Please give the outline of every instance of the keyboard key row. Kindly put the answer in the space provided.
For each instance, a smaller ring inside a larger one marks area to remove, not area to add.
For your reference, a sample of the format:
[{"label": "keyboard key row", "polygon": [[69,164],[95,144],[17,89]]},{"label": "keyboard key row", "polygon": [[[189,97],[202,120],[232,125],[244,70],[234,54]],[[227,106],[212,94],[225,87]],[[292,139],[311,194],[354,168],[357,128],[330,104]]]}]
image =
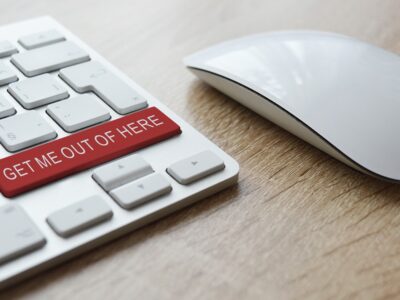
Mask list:
[{"label": "keyboard key row", "polygon": [[58,43],[12,55],[11,62],[25,75],[29,77],[58,70],[69,66],[87,61],[90,59],[88,54],[72,42],[68,41],[64,41]]},{"label": "keyboard key row", "polygon": [[[131,209],[148,201],[171,192],[172,188],[169,182],[160,174],[154,172],[150,164],[136,154],[133,154],[112,162],[100,167],[96,168],[93,173],[93,178],[105,191],[110,193],[111,197],[122,207],[126,209]],[[221,159],[211,151],[204,151],[190,157],[177,162],[167,168],[167,172],[177,181],[182,184],[189,184],[215,173],[224,169],[225,165]]]},{"label": "keyboard key row", "polygon": [[[4,97],[0,95],[0,118],[10,117],[0,121],[0,141],[7,150],[13,152],[47,141],[56,137],[56,133],[45,120],[41,117],[39,113],[33,111],[13,116],[16,112],[15,108]],[[66,132],[72,132],[83,129],[108,120],[112,117],[106,108],[101,105],[93,95],[83,95],[77,96],[69,100],[61,101],[48,106],[47,112]],[[24,102],[23,106],[27,105]]]},{"label": "keyboard key row", "polygon": [[[155,173],[149,164],[139,156],[134,154],[112,162],[98,168],[94,172],[93,177],[110,195],[121,207],[127,210],[133,209],[150,201],[171,193],[173,187],[162,174]],[[36,226],[19,206],[15,204],[10,204],[0,207],[0,246],[0,264],[8,261],[45,246],[46,240]],[[72,236],[111,219],[113,215],[113,211],[102,197],[94,195],[57,210],[50,214],[46,219],[49,226],[53,229],[55,233],[64,238]],[[204,151],[174,164],[166,170],[171,173],[172,169],[181,177],[173,177],[182,181],[182,177],[194,178],[198,180],[223,169],[223,161],[210,151]],[[182,168],[192,166],[190,171],[182,172]]]},{"label": "keyboard key row", "polygon": [[[60,72],[60,77],[64,80],[80,93],[87,92],[94,92],[106,103],[116,111],[121,114],[130,113],[143,108],[147,107],[147,101],[138,95],[138,93],[120,79],[106,70],[98,62],[92,62],[85,64],[76,66],[76,67],[64,69]],[[69,97],[68,91],[62,86],[49,74],[43,74],[43,75],[23,80],[9,85],[8,90],[24,108],[31,109],[57,101]],[[0,62],[0,85],[8,84],[18,80],[17,76],[5,65]],[[95,73],[91,74],[87,72],[91,68]],[[103,72],[101,76],[99,72]]]},{"label": "keyboard key row", "polygon": [[[65,68],[60,73],[60,77],[78,92],[94,92],[107,104],[120,114],[126,114],[147,107],[147,101],[141,97],[138,93],[122,80],[109,71],[98,62],[81,63],[90,60],[89,56],[72,42],[66,41],[64,37],[55,30],[49,31],[22,37],[19,41],[24,47],[31,50],[13,55],[11,61],[22,72],[29,77]],[[25,109],[32,109],[68,97],[68,92],[51,78],[49,74],[44,75],[13,84],[7,89],[21,104]],[[0,85],[4,85],[18,80],[17,76],[4,64],[0,62]],[[6,50],[4,55],[15,53],[17,49],[7,42],[3,42]],[[68,67],[75,64],[80,64],[73,67]]]},{"label": "keyboard key row", "polygon": [[[0,95],[0,118],[10,117],[0,121],[0,141],[8,151],[14,152],[55,138],[56,133],[44,119],[40,116],[38,112],[24,113],[13,116],[16,112],[15,108],[4,97]],[[108,120],[112,117],[109,112],[104,106],[100,104],[96,96],[87,94],[74,97],[71,99],[57,102],[48,106],[46,111],[55,122],[67,132],[74,132],[100,123]],[[24,107],[28,109],[32,108],[67,97],[69,93],[62,87],[49,75],[45,74],[38,77],[29,79],[10,85],[9,91]]]}]

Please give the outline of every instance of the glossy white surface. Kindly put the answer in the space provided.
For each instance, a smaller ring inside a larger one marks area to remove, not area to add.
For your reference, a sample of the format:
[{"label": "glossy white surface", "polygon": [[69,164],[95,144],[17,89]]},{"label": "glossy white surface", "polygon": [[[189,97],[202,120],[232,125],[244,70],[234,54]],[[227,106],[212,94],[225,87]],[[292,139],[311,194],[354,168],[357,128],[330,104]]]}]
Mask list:
[{"label": "glossy white surface", "polygon": [[[371,174],[394,180],[400,180],[400,139],[397,135],[400,131],[400,57],[377,47],[342,35],[318,32],[294,31],[255,35],[223,43],[196,53],[186,58],[185,62],[198,76],[262,115],[272,118],[274,122],[350,165]],[[233,81],[249,88],[253,95],[246,98],[235,96],[242,87],[234,86]],[[278,112],[270,112],[277,108],[281,111],[279,118],[272,116]],[[336,148],[336,153],[332,153],[332,148]]]}]

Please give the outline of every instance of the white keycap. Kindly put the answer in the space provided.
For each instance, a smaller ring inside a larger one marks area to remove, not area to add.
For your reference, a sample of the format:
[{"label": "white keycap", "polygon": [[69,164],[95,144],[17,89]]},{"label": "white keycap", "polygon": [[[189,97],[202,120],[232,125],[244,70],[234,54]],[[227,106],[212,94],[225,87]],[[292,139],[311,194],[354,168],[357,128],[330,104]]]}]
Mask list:
[{"label": "white keycap", "polygon": [[225,168],[224,162],[216,155],[210,151],[204,151],[190,157],[177,162],[173,164],[167,168],[167,172],[177,181],[182,184],[189,184],[202,178],[221,170]]},{"label": "white keycap", "polygon": [[111,191],[110,194],[118,204],[122,207],[126,209],[131,209],[146,202],[171,192],[172,188],[168,181],[160,174],[155,173],[139,179],[124,185]]},{"label": "white keycap", "polygon": [[55,138],[57,134],[36,111],[24,112],[26,113],[19,114],[0,120],[0,141],[2,144],[8,151],[13,152],[50,140]]},{"label": "white keycap", "polygon": [[20,53],[14,54],[11,59],[11,62],[15,65],[27,76],[33,76],[57,70],[69,66],[87,61],[90,59],[88,54],[73,43],[69,41],[66,41]]},{"label": "white keycap", "polygon": [[0,86],[13,82],[18,80],[18,78],[16,74],[7,66],[4,63],[0,62]]},{"label": "white keycap", "polygon": [[125,114],[147,107],[147,101],[144,99],[130,86],[124,82],[114,74],[102,66],[99,62],[92,61],[86,63],[64,69],[60,71],[60,77],[73,87],[77,92],[94,92],[105,102],[117,112],[121,114]]},{"label": "white keycap", "polygon": [[93,177],[96,181],[104,190],[109,191],[117,187],[139,178],[147,175],[152,173],[154,171],[149,164],[138,155],[130,155],[125,157],[107,164],[98,168],[94,169]]},{"label": "white keycap", "polygon": [[0,264],[15,258],[42,247],[47,242],[36,226],[19,206],[15,204],[7,204],[0,207]]},{"label": "white keycap", "polygon": [[27,49],[31,49],[48,45],[65,40],[64,36],[62,34],[55,30],[47,30],[49,31],[45,31],[33,34],[28,35],[21,37],[18,41],[23,47]]},{"label": "white keycap", "polygon": [[110,114],[106,108],[98,102],[101,100],[92,95],[80,95],[82,96],[77,96],[71,99],[52,104],[47,107],[47,112],[65,131],[70,132],[76,131],[105,121],[110,119]]},{"label": "white keycap", "polygon": [[16,53],[18,52],[17,48],[12,44],[8,41],[0,41],[0,58],[6,57]]},{"label": "white keycap", "polygon": [[103,199],[99,196],[92,196],[54,212],[46,219],[51,228],[59,235],[63,237],[68,237],[78,233],[90,227],[110,219],[113,215],[113,212]]},{"label": "white keycap", "polygon": [[0,118],[4,118],[12,115],[16,113],[16,112],[15,108],[11,105],[9,101],[7,101],[5,97],[1,95],[0,96]]},{"label": "white keycap", "polygon": [[68,91],[49,74],[45,74],[37,77],[27,79],[17,82],[10,84],[8,88],[9,93],[26,109],[31,109],[57,101],[63,99],[67,98],[69,96]]}]

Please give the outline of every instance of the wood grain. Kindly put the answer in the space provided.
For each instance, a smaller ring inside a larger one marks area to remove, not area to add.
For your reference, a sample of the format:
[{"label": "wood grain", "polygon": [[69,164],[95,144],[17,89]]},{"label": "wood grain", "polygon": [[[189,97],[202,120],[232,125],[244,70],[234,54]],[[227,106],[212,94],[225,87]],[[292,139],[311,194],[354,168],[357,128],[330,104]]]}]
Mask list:
[{"label": "wood grain", "polygon": [[240,181],[238,185],[179,212],[11,288],[0,294],[1,299],[25,298],[30,299],[383,299],[400,298],[400,187],[373,179],[352,170],[232,101],[220,93],[195,79],[182,65],[183,56],[216,42],[257,32],[286,29],[301,28],[333,31],[354,36],[393,51],[400,53],[400,0],[301,0],[246,0],[212,0],[192,1],[186,0],[110,1],[88,0],[59,1],[1,0],[0,20],[3,24],[45,14],[52,15],[104,56],[155,95],[241,163]]}]

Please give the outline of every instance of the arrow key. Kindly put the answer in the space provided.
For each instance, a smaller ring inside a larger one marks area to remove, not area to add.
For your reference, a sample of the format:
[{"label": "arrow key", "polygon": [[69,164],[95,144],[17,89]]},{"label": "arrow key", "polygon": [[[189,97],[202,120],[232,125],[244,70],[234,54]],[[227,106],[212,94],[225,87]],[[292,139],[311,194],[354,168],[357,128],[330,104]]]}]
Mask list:
[{"label": "arrow key", "polygon": [[118,204],[122,207],[126,209],[131,209],[146,202],[171,192],[172,188],[170,184],[162,175],[155,173],[152,174],[134,181],[124,185],[111,191],[110,194]]},{"label": "arrow key", "polygon": [[177,181],[182,184],[186,185],[196,181],[214,173],[218,171],[223,170],[225,166],[223,161],[216,155],[210,151],[204,151],[183,160],[177,162],[173,164],[167,168],[167,172]]},{"label": "arrow key", "polygon": [[95,169],[93,175],[94,180],[105,190],[108,191],[112,190],[129,182],[131,182],[141,177],[145,176],[154,172],[151,166],[142,158],[138,155],[134,154],[122,158],[116,161],[111,162]]},{"label": "arrow key", "polygon": [[69,237],[97,224],[109,220],[114,213],[100,196],[92,196],[54,212],[47,218],[47,222],[56,233],[62,237]]}]

